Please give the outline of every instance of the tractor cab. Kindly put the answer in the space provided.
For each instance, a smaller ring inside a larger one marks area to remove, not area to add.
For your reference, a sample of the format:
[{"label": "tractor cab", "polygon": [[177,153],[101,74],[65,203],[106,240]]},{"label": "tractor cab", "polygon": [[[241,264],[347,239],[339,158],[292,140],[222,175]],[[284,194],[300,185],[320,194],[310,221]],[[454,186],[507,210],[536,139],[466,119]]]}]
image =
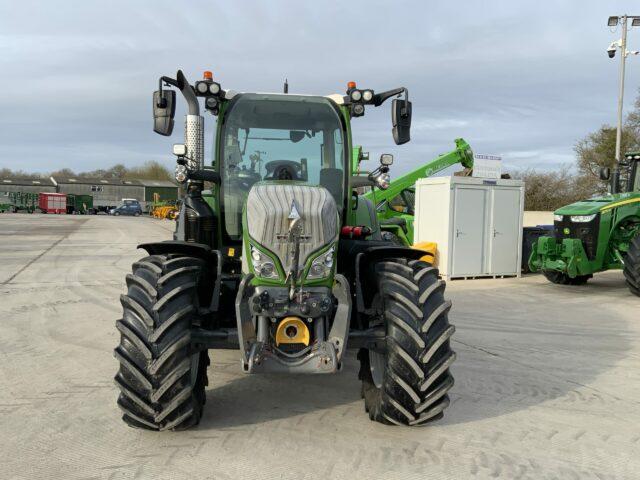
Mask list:
[{"label": "tractor cab", "polygon": [[624,158],[620,160],[619,164],[615,166],[612,173],[610,168],[604,166],[600,170],[600,180],[610,181],[611,186],[610,189],[612,194],[638,192],[640,192],[640,151],[626,153]]},{"label": "tractor cab", "polygon": [[242,216],[243,208],[251,188],[258,183],[313,185],[321,186],[331,194],[341,217],[345,207],[346,174],[350,170],[347,162],[348,134],[338,106],[331,100],[323,97],[277,94],[237,94],[230,99],[220,126],[217,159],[221,180],[220,195],[223,235],[230,242],[242,241]]}]

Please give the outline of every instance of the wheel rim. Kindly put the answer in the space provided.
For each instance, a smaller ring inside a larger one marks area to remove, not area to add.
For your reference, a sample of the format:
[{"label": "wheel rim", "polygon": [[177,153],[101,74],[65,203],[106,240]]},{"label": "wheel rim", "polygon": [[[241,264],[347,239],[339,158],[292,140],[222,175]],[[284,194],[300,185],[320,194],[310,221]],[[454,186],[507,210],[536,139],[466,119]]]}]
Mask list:
[{"label": "wheel rim", "polygon": [[386,370],[386,355],[370,350],[369,351],[369,362],[372,380],[376,388],[381,388],[383,384]]}]

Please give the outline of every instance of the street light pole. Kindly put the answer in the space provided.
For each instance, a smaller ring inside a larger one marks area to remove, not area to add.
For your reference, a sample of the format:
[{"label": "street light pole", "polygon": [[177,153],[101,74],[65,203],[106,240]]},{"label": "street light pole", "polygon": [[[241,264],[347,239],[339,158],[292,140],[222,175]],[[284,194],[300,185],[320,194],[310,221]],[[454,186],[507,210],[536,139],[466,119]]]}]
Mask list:
[{"label": "street light pole", "polygon": [[623,100],[624,92],[625,70],[627,51],[626,47],[627,41],[627,15],[623,15],[621,18],[622,22],[621,56],[618,103],[618,116],[616,138],[616,146],[615,159],[617,164],[620,162],[621,156],[622,124],[623,114]]}]

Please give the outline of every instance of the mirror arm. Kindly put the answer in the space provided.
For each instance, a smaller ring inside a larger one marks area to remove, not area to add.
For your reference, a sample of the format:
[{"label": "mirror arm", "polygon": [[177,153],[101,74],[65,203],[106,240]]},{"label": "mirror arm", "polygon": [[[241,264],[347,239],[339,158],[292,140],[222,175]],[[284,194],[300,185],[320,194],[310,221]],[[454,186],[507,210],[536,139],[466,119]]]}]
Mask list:
[{"label": "mirror arm", "polygon": [[405,99],[403,100],[408,101],[408,90],[404,87],[401,87],[394,89],[376,94],[375,94],[373,99],[373,103],[376,107],[381,105],[388,99],[394,96],[399,96],[404,93]]},{"label": "mirror arm", "polygon": [[[177,79],[165,76],[160,77],[159,82],[159,87],[160,97],[162,97],[163,84],[173,86],[179,89],[187,102],[189,115],[199,115],[199,106],[196,95],[186,79],[182,71],[178,70],[176,77]],[[157,107],[165,108],[167,104],[161,100]]]},{"label": "mirror arm", "polygon": [[370,178],[370,174],[366,176],[362,175],[353,175],[351,178],[351,188],[357,188],[361,187],[370,186],[370,187],[375,186],[375,182]]}]

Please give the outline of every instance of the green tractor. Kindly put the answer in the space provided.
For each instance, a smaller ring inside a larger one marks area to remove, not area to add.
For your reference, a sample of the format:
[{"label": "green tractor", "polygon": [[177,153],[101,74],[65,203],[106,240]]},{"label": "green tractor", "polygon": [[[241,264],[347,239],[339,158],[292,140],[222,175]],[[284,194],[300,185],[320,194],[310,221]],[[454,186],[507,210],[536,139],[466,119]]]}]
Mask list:
[{"label": "green tractor", "polygon": [[554,237],[541,237],[533,246],[529,264],[532,271],[540,271],[553,283],[567,285],[583,285],[597,272],[613,269],[623,269],[627,285],[633,294],[640,296],[640,152],[627,153],[624,158],[614,170],[613,176],[608,168],[601,169],[600,174],[601,180],[611,180],[611,193],[605,196],[593,198],[563,207],[554,212]]},{"label": "green tractor", "polygon": [[[180,70],[175,78],[163,77],[153,97],[154,131],[165,136],[172,133],[176,100],[176,88],[186,100],[185,143],[173,146],[177,157],[176,178],[186,192],[182,200],[173,240],[140,245],[149,255],[134,263],[126,278],[127,294],[122,296],[123,316],[116,324],[122,338],[114,353],[120,365],[115,381],[120,390],[118,404],[128,425],[151,430],[183,429],[196,425],[202,417],[210,349],[239,349],[239,367],[246,373],[322,374],[341,371],[347,349],[357,349],[365,408],[372,420],[387,424],[421,425],[441,417],[449,402],[448,392],[454,384],[449,368],[456,357],[449,344],[454,330],[447,317],[452,303],[444,299],[445,283],[438,278],[438,270],[420,260],[423,252],[384,241],[372,202],[356,193],[358,187],[386,187],[392,156],[382,154],[380,167],[362,176],[352,158],[351,120],[392,97],[392,134],[397,145],[410,141],[411,107],[405,87],[379,93],[350,84],[345,95],[316,96],[287,94],[283,94],[243,93],[222,89],[209,72],[192,87]],[[212,166],[204,166],[204,120],[200,113],[200,96],[207,111],[217,117]],[[202,197],[205,182],[212,186],[212,194]]]},{"label": "green tractor", "polygon": [[458,137],[455,141],[455,149],[434,159],[412,171],[391,181],[387,189],[381,191],[373,189],[365,194],[364,198],[371,200],[376,207],[379,222],[381,226],[383,238],[402,245],[410,246],[414,244],[414,235],[413,225],[415,210],[415,184],[417,180],[429,177],[449,167],[459,163],[464,167],[463,174],[468,175],[473,168],[474,157],[472,149],[464,139]]}]

